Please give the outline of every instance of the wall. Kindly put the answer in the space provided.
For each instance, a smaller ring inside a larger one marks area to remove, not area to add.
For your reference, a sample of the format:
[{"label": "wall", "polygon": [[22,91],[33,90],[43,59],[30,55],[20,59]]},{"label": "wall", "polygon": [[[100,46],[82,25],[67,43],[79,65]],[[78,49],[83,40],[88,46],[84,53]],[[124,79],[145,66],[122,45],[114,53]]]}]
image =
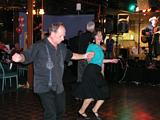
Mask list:
[{"label": "wall", "polygon": [[[49,25],[53,24],[51,23],[59,22],[63,22],[66,27],[67,31],[66,36],[67,39],[72,37],[76,35],[77,35],[78,31],[80,30],[85,31],[85,27],[88,22],[94,20],[94,15],[90,14],[92,15],[72,15],[58,16],[44,15],[43,20],[44,20],[43,29],[44,32],[47,32],[48,30]],[[19,16],[23,16],[24,18],[24,26],[21,34],[19,34],[19,39],[20,47],[23,48],[25,47],[25,42],[23,41],[25,41],[27,37],[26,38],[27,32],[26,34],[27,30],[27,15],[24,13],[20,12],[19,15]]]}]

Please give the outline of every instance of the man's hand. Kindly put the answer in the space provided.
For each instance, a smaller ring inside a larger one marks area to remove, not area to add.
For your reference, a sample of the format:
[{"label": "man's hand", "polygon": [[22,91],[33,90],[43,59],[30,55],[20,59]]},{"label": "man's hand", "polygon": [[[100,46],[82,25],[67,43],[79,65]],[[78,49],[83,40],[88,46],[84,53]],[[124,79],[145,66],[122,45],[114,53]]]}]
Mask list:
[{"label": "man's hand", "polygon": [[111,63],[118,63],[119,59],[113,59],[112,58]]},{"label": "man's hand", "polygon": [[17,62],[24,62],[24,55],[16,53],[12,56],[12,61]]},{"label": "man's hand", "polygon": [[93,52],[87,52],[86,54],[85,52],[84,59],[88,59],[86,60],[89,61],[94,57],[95,53]]},{"label": "man's hand", "polygon": [[119,59],[105,59],[104,58],[103,63],[118,63]]}]

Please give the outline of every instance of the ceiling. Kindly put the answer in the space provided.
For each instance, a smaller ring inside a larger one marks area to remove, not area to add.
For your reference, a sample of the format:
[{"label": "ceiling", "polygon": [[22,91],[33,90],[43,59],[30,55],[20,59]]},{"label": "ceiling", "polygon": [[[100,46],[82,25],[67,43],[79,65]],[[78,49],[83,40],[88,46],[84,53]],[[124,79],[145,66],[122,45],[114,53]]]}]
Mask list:
[{"label": "ceiling", "polygon": [[[42,4],[42,1],[43,1],[43,6],[45,10],[45,14],[54,15],[62,15],[75,14],[79,13],[80,14],[96,14],[100,9],[101,14],[106,13],[107,15],[107,9],[122,10],[123,10],[127,11],[128,9],[129,4],[133,3],[137,3],[138,0],[40,0],[35,0],[36,2],[35,8],[41,8]],[[0,11],[9,10],[22,11],[26,11],[27,9],[27,0],[0,0]],[[153,10],[160,9],[160,0],[147,0],[149,1],[149,5]],[[81,10],[78,12],[76,9],[76,3],[79,3],[77,2],[81,3]],[[143,1],[148,1],[146,0],[145,0]]]}]

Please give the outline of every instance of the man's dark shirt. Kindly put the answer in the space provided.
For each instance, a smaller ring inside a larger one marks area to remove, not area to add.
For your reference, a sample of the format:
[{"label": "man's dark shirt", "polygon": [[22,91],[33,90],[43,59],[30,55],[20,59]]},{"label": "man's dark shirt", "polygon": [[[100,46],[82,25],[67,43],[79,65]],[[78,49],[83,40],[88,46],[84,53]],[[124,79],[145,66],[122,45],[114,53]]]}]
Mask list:
[{"label": "man's dark shirt", "polygon": [[[152,40],[153,26],[151,25],[149,25],[149,26],[142,30],[142,35],[146,36],[147,41],[149,42],[153,41]],[[149,32],[149,35],[147,37],[146,32]]]},{"label": "man's dark shirt", "polygon": [[[64,89],[62,81],[63,74],[64,68],[64,61],[66,60],[68,61],[72,56],[72,52],[65,47],[62,43],[57,46],[57,49],[49,42],[47,38],[45,39],[40,41],[32,45],[31,48],[28,49],[24,51],[25,60],[24,64],[32,63],[33,61],[34,69],[34,92],[38,93],[42,93],[47,92],[52,89],[58,93],[64,92],[63,91]],[[46,66],[46,64],[48,60],[48,54],[46,49],[46,45],[48,49],[54,66],[51,71],[52,75],[52,84],[53,82],[52,87],[49,87],[48,85],[50,73],[50,71]]]},{"label": "man's dark shirt", "polygon": [[78,49],[78,53],[84,54],[85,53],[86,53],[87,48],[89,44],[89,43],[93,41],[93,34],[91,32],[87,31],[84,33],[83,33],[79,36]]},{"label": "man's dark shirt", "polygon": [[[156,58],[157,54],[160,54],[159,41],[159,34],[158,33],[154,34],[153,35],[153,30],[154,28],[151,24],[143,30],[142,31],[142,35],[146,36],[146,40],[148,41],[149,53],[151,59],[152,55],[152,52],[153,50]],[[157,25],[157,31],[159,31],[160,29],[159,25],[158,27]],[[149,32],[149,35],[146,35],[146,32]]]}]

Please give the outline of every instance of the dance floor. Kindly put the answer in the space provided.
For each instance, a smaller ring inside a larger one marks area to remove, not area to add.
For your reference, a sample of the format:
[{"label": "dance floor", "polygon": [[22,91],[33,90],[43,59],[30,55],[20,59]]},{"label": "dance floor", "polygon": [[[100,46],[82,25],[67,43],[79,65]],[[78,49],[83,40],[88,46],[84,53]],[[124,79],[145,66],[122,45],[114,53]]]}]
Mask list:
[{"label": "dance floor", "polygon": [[[131,84],[110,82],[110,91],[111,95],[109,99],[105,101],[105,102],[99,111],[100,115],[103,119],[104,120],[160,120],[160,86],[144,85],[138,85],[130,83]],[[12,87],[13,88],[6,88],[4,92],[0,94],[0,120],[43,120],[43,110],[38,97],[37,95],[33,93],[32,89],[20,88],[16,90]],[[77,116],[77,112],[80,107],[82,103],[82,101],[81,100],[77,100],[72,96],[72,92],[73,92],[75,87],[75,83],[73,75],[69,74],[65,74],[64,78],[64,82],[66,94],[66,112],[64,116],[64,120],[82,120]],[[93,104],[91,104],[91,106],[87,109],[87,113],[91,118],[91,120],[96,120],[93,115],[91,111]],[[70,79],[71,80],[66,80],[66,79]]]}]

